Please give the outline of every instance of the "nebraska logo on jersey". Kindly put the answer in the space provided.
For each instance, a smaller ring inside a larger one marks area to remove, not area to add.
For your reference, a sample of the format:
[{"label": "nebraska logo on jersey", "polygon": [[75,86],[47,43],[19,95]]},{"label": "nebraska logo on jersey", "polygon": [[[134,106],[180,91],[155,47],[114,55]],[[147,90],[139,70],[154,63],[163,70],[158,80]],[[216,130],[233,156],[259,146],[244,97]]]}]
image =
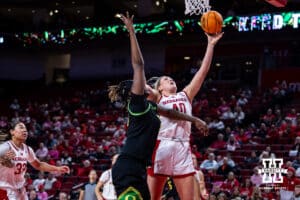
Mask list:
[{"label": "nebraska logo on jersey", "polygon": [[16,161],[23,161],[27,162],[27,158],[25,157],[15,157],[11,160]]},{"label": "nebraska logo on jersey", "polygon": [[185,102],[188,100],[185,98],[178,98],[174,99],[170,99],[163,101],[162,102],[163,106],[164,105],[171,103],[180,102],[181,101]]}]

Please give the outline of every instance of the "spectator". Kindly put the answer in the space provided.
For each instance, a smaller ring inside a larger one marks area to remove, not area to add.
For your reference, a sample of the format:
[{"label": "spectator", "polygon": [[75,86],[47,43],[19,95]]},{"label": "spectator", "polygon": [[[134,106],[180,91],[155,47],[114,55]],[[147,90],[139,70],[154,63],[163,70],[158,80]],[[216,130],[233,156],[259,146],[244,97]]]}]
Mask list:
[{"label": "spectator", "polygon": [[232,194],[230,195],[230,199],[234,200],[238,199],[242,199],[239,197],[241,197],[240,195],[240,191],[239,187],[234,187]]},{"label": "spectator", "polygon": [[223,182],[221,186],[221,190],[225,192],[230,194],[232,193],[234,188],[237,187],[239,187],[239,183],[237,179],[236,179],[234,174],[233,172],[229,172],[228,175],[227,179]]},{"label": "spectator", "polygon": [[295,160],[293,160],[292,165],[293,169],[294,167],[296,171],[300,166],[300,154],[298,151],[297,156]]},{"label": "spectator", "polygon": [[11,105],[9,106],[11,110],[16,111],[20,110],[20,105],[18,101],[18,99],[14,99]]},{"label": "spectator", "polygon": [[210,194],[208,200],[217,200],[217,199],[216,195],[212,194]]},{"label": "spectator", "polygon": [[226,143],[224,140],[224,135],[220,133],[219,133],[217,137],[217,141],[213,142],[213,143],[209,148],[213,151],[223,149],[225,149],[227,144]]},{"label": "spectator", "polygon": [[266,138],[269,139],[270,143],[272,143],[276,141],[278,139],[280,135],[278,130],[276,126],[274,125],[276,124],[272,124],[270,128],[267,132]]},{"label": "spectator", "polygon": [[50,157],[50,158],[55,160],[59,159],[59,150],[58,152],[57,147],[55,144],[54,146],[50,148],[50,150],[48,154]]},{"label": "spectator", "polygon": [[214,153],[210,153],[207,160],[205,160],[201,163],[200,168],[200,169],[210,171],[208,172],[212,172],[216,170],[217,170],[218,166],[217,162],[216,162]]},{"label": "spectator", "polygon": [[283,179],[283,183],[282,188],[284,188],[280,190],[280,200],[289,200],[293,198],[294,198],[294,196],[295,186],[300,184],[300,180],[299,179],[295,177],[295,169],[293,167],[289,167],[287,170],[287,176],[284,176]]},{"label": "spectator", "polygon": [[225,120],[230,120],[235,118],[234,114],[231,109],[232,108],[228,107],[227,110],[224,111],[220,117],[220,119]]},{"label": "spectator", "polygon": [[259,187],[262,183],[262,177],[259,173],[259,168],[257,167],[254,168],[254,173],[250,178],[251,182],[254,186]]},{"label": "spectator", "polygon": [[39,200],[37,196],[37,194],[35,190],[30,190],[29,195],[29,200]]},{"label": "spectator", "polygon": [[48,148],[44,146],[44,143],[40,143],[39,146],[39,148],[36,152],[36,156],[41,160],[45,160],[46,156],[47,158],[48,152]]},{"label": "spectator", "polygon": [[[57,139],[54,138],[54,134],[52,133],[50,133],[48,138],[47,143],[46,143],[48,148],[51,148],[58,145],[58,143]],[[45,132],[48,133],[50,132]]]},{"label": "spectator", "polygon": [[49,116],[47,118],[42,125],[42,130],[47,131],[48,130],[52,130],[53,123],[52,122]]},{"label": "spectator", "polygon": [[275,114],[275,116],[274,123],[276,127],[279,127],[283,118],[282,117],[281,110],[280,109],[276,109]]},{"label": "spectator", "polygon": [[259,158],[256,153],[256,151],[251,151],[251,153],[250,157],[245,157],[245,159],[246,163],[251,165],[256,164],[258,164],[259,160]]},{"label": "spectator", "polygon": [[243,95],[242,93],[237,101],[237,106],[242,106],[240,107],[244,106],[248,103],[248,99],[246,98],[244,94]]},{"label": "spectator", "polygon": [[92,169],[91,162],[88,160],[84,160],[83,162],[83,166],[78,168],[77,171],[77,176],[88,176],[88,175]]},{"label": "spectator", "polygon": [[52,173],[48,173],[47,179],[45,180],[44,187],[45,190],[51,190],[53,187],[53,185],[57,180]]},{"label": "spectator", "polygon": [[220,106],[218,107],[218,111],[219,115],[221,115],[230,109],[230,108],[227,104],[225,100],[222,100],[222,102]]},{"label": "spectator", "polygon": [[69,154],[68,151],[63,151],[62,155],[60,159],[61,163],[64,165],[68,165],[72,164],[72,158]]},{"label": "spectator", "polygon": [[246,199],[250,198],[253,191],[253,187],[250,179],[249,178],[245,178],[247,179],[244,179],[244,181],[241,185],[240,190],[240,194],[242,198]]},{"label": "spectator", "polygon": [[117,129],[117,125],[116,127],[115,122],[111,122],[105,129],[104,131],[110,133],[114,133]]},{"label": "spectator", "polygon": [[195,145],[192,145],[192,152],[196,157],[199,161],[202,157],[202,155],[198,150],[198,149],[197,145],[193,144]]},{"label": "spectator", "polygon": [[235,138],[233,134],[232,133],[229,137],[228,141],[227,142],[227,146],[226,144],[227,151],[234,151],[238,148],[240,148],[240,146],[238,142]]},{"label": "spectator", "polygon": [[265,140],[268,130],[268,129],[265,123],[261,123],[259,130],[254,132],[252,135],[252,139],[256,140],[255,139]]},{"label": "spectator", "polygon": [[69,116],[65,116],[64,119],[61,124],[61,129],[64,130],[69,129],[73,127],[73,125],[71,121]]},{"label": "spectator", "polygon": [[96,184],[97,180],[97,174],[95,170],[91,170],[89,173],[88,178],[89,176],[89,182],[85,184],[84,185],[80,191],[80,193],[79,200],[101,200],[101,198],[97,198],[95,191]]},{"label": "spectator", "polygon": [[242,127],[239,131],[239,134],[235,136],[236,140],[239,144],[240,145],[247,144],[249,140],[250,137],[249,134],[246,134],[244,129]]},{"label": "spectator", "polygon": [[294,109],[291,109],[291,112],[287,114],[285,118],[286,120],[291,122],[292,126],[296,126],[297,124],[297,116],[296,109],[292,108]]},{"label": "spectator", "polygon": [[39,185],[38,188],[37,196],[39,200],[48,200],[48,194],[45,190],[44,185]]},{"label": "spectator", "polygon": [[236,105],[236,101],[237,103],[236,97],[233,95],[232,94],[228,103],[228,105],[232,110]]},{"label": "spectator", "polygon": [[227,152],[226,157],[227,157],[227,161],[228,165],[229,165],[233,168],[237,167],[236,166],[235,162],[234,161],[231,156],[231,153],[229,152]]},{"label": "spectator", "polygon": [[7,128],[8,124],[7,121],[7,117],[3,116],[1,116],[0,119],[0,128],[3,129]]},{"label": "spectator", "polygon": [[221,190],[221,185],[219,185],[215,184],[211,193],[212,194],[216,196],[216,197],[223,192]]},{"label": "spectator", "polygon": [[242,124],[245,118],[245,113],[243,112],[241,107],[237,106],[234,113],[235,122],[238,124]]},{"label": "spectator", "polygon": [[[29,172],[25,173],[24,177],[26,182],[25,181],[25,185],[24,185],[26,188],[27,189],[30,187],[32,187],[33,190],[35,188],[32,186],[33,182],[33,180],[31,178],[29,173],[27,173]],[[28,191],[30,191],[29,189]]]},{"label": "spectator", "polygon": [[126,135],[125,125],[121,125],[120,128],[115,131],[113,135],[114,138],[123,137]]},{"label": "spectator", "polygon": [[212,121],[214,122],[210,122],[208,125],[209,130],[210,129],[223,130],[225,127],[224,123],[217,118]]},{"label": "spectator", "polygon": [[260,188],[258,187],[254,187],[253,192],[251,196],[250,200],[263,200],[262,194]]},{"label": "spectator", "polygon": [[227,200],[227,195],[226,194],[222,192],[222,193],[219,194],[217,198],[219,200]]},{"label": "spectator", "polygon": [[68,200],[68,197],[66,193],[64,192],[60,192],[59,195],[59,200]]},{"label": "spectator", "polygon": [[40,190],[39,189],[39,185],[44,185],[45,181],[44,177],[44,173],[43,172],[39,172],[38,177],[38,178],[33,181],[33,186],[36,191]]},{"label": "spectator", "polygon": [[248,87],[246,90],[245,88],[242,92],[243,95],[248,99],[252,98],[252,92]]},{"label": "spectator", "polygon": [[269,125],[273,123],[275,119],[275,115],[273,113],[272,109],[269,108],[266,115],[263,116],[263,119],[262,119],[265,124]]},{"label": "spectator", "polygon": [[263,150],[261,154],[259,157],[259,161],[261,162],[263,158],[276,158],[276,155],[275,154],[271,152],[271,147],[269,146],[267,146],[264,152]]},{"label": "spectator", "polygon": [[96,132],[96,128],[93,121],[92,120],[88,120],[87,129],[88,134],[95,134]]},{"label": "spectator", "polygon": [[294,145],[293,146],[291,150],[294,150],[299,152],[300,150],[300,136],[297,136],[295,139]]},{"label": "spectator", "polygon": [[227,177],[229,172],[231,172],[233,168],[228,164],[228,159],[229,158],[225,157],[223,159],[222,166],[221,164],[217,170],[217,174],[222,175],[225,177]]},{"label": "spectator", "polygon": [[[109,200],[117,200],[117,198],[113,183],[112,181],[111,168],[103,172],[95,188],[95,193],[98,199],[99,200],[104,200],[102,199]],[[117,154],[112,157],[112,166],[114,165],[118,157],[118,154]],[[101,193],[100,190],[102,188],[103,186],[103,189]]]}]

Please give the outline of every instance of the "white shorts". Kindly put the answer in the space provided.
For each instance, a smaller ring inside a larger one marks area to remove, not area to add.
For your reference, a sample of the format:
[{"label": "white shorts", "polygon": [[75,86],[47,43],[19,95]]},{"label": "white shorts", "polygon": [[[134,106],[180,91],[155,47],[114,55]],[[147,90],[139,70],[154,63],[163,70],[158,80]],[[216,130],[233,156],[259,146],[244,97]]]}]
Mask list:
[{"label": "white shorts", "polygon": [[149,175],[155,175],[176,176],[182,176],[194,174],[195,170],[193,164],[191,150],[189,141],[184,141],[164,139],[157,141],[156,147],[153,153],[152,165],[152,169],[148,170]]},{"label": "white shorts", "polygon": [[28,195],[27,197],[26,189],[24,188],[20,189],[6,189],[7,193],[7,196],[9,200],[28,200]]}]

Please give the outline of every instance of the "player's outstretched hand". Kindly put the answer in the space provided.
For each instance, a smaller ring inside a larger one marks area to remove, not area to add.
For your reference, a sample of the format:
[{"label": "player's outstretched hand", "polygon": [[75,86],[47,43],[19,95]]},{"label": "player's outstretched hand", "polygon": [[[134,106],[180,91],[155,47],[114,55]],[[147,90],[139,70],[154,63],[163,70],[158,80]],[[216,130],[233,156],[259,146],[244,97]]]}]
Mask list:
[{"label": "player's outstretched hand", "polygon": [[129,32],[134,31],[133,21],[134,15],[130,16],[129,13],[130,12],[126,12],[126,16],[122,14],[117,15],[119,16],[119,17],[123,22]]},{"label": "player's outstretched hand", "polygon": [[225,32],[222,32],[214,35],[210,35],[206,33],[205,33],[208,39],[208,44],[210,44],[214,46],[215,46],[217,42],[221,39],[224,33]]},{"label": "player's outstretched hand", "polygon": [[200,119],[198,119],[198,121],[197,119],[195,123],[194,123],[197,129],[201,131],[201,134],[202,132],[204,136],[208,136],[208,128],[206,123]]},{"label": "player's outstretched hand", "polygon": [[61,167],[57,167],[57,171],[60,173],[65,174],[65,173],[69,174],[70,172],[70,168],[67,166],[59,166]]}]

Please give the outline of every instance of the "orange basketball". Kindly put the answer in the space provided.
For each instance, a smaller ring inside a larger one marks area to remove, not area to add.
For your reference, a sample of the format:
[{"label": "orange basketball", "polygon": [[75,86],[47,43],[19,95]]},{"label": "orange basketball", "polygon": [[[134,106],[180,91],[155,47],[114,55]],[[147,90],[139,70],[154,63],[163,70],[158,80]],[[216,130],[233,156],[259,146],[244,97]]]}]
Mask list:
[{"label": "orange basketball", "polygon": [[204,31],[209,34],[215,34],[220,33],[222,29],[223,19],[221,14],[216,11],[209,11],[205,13],[204,13],[201,18],[201,26]]}]

